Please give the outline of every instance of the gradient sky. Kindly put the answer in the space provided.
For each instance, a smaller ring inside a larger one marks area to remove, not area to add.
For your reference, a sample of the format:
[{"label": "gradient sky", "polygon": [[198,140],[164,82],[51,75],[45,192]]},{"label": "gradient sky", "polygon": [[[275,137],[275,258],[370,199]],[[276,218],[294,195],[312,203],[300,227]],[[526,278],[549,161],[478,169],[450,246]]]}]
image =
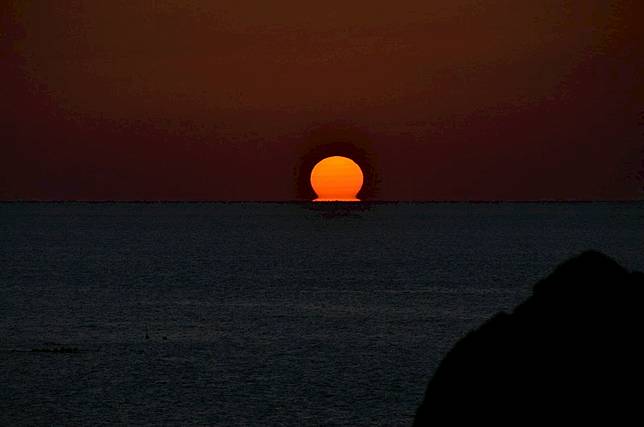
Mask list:
[{"label": "gradient sky", "polygon": [[302,185],[308,161],[326,145],[338,143],[360,151],[368,169],[365,197],[387,200],[574,199],[644,199],[644,4],[641,0],[519,1],[427,0],[399,1],[187,1],[183,0],[37,1],[11,0],[0,4],[0,199],[290,200],[310,197]]}]

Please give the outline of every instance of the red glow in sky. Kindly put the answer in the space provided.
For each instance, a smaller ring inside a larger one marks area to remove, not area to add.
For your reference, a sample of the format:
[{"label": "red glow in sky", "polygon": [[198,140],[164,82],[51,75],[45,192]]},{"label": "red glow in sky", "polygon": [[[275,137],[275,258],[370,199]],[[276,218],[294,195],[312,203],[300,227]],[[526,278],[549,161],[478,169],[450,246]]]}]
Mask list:
[{"label": "red glow in sky", "polygon": [[[393,2],[312,2],[110,1],[26,2],[15,0],[0,5],[0,121],[0,199],[290,200],[310,197],[297,188],[308,176],[298,172],[303,160],[321,144],[353,144],[366,153],[378,179],[367,179],[370,198],[389,200],[574,199],[643,199],[642,165],[644,154],[644,56],[643,3],[639,1],[523,1],[424,0]],[[329,141],[316,139],[322,128]]]}]

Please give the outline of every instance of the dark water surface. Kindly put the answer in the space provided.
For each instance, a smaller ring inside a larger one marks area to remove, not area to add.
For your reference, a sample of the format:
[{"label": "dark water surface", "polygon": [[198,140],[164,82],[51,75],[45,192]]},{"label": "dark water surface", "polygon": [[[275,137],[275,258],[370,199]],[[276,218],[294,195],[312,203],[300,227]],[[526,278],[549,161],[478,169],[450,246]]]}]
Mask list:
[{"label": "dark water surface", "polygon": [[[0,424],[74,424],[347,425],[409,425],[433,370],[456,340],[499,310],[509,310],[528,295],[532,285],[562,260],[585,249],[599,249],[632,269],[644,270],[644,203],[504,204],[380,204],[345,207],[302,204],[11,204],[0,204]],[[31,352],[35,348],[63,347],[79,348],[78,354]]]}]

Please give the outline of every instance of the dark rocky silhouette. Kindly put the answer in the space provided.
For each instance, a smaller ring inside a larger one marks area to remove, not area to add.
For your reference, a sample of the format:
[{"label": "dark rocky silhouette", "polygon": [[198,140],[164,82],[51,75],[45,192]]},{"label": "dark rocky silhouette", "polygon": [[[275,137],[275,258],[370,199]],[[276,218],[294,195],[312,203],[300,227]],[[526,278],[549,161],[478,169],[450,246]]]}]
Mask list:
[{"label": "dark rocky silhouette", "polygon": [[586,252],[560,265],[550,276],[535,285],[532,296],[509,314],[501,313],[460,340],[446,356],[428,384],[424,400],[417,412],[414,425],[459,425],[463,423],[485,425],[504,424],[523,425],[535,422],[554,424],[558,421],[599,422],[620,425],[619,419],[635,421],[642,418],[642,378],[640,365],[644,362],[641,350],[644,274],[627,271],[611,259],[597,252]]}]

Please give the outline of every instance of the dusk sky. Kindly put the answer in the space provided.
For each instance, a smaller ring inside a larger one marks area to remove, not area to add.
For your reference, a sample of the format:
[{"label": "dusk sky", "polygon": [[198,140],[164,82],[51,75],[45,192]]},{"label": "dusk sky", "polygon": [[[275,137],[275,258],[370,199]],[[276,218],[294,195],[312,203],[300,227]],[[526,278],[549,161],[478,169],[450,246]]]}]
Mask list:
[{"label": "dusk sky", "polygon": [[640,0],[516,1],[429,0],[399,1],[150,1],[9,1],[0,4],[0,200],[290,200],[311,198],[307,173],[319,156],[338,154],[352,157],[365,169],[364,199],[389,200],[433,200],[644,199],[644,3]]}]

